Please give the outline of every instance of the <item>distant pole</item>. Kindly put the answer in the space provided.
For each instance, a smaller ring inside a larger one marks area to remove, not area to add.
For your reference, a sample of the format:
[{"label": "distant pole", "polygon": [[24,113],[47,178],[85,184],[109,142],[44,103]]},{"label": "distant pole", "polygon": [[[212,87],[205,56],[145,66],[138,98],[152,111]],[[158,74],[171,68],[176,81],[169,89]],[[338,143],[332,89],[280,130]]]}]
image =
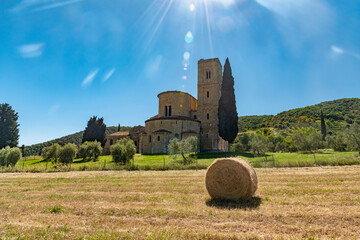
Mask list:
[{"label": "distant pole", "polygon": [[315,153],[313,153],[313,155],[315,163],[316,165],[316,160]]},{"label": "distant pole", "polygon": [[22,167],[24,170],[24,160],[23,163],[23,167]]},{"label": "distant pole", "polygon": [[106,164],[106,160],[105,160],[103,168],[103,170],[105,170]]}]

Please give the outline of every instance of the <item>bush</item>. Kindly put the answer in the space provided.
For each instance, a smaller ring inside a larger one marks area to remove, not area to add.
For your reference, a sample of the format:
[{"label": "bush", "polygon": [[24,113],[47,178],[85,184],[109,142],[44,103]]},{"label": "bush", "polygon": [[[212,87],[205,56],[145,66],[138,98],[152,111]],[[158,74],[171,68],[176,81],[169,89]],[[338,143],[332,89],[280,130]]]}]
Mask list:
[{"label": "bush", "polygon": [[110,151],[112,156],[113,161],[116,163],[121,163],[125,164],[129,162],[132,158],[133,159],[136,152],[136,148],[134,143],[131,139],[125,138],[123,138],[115,144],[110,147]]},{"label": "bush", "polygon": [[79,151],[79,155],[84,159],[82,160],[91,159],[94,161],[96,161],[101,154],[103,150],[102,146],[101,148],[101,143],[96,141],[91,142],[87,141],[88,142],[83,143],[80,148]]},{"label": "bush", "polygon": [[21,151],[20,149],[16,147],[14,148],[7,147],[0,150],[0,166],[4,166],[8,167],[9,166],[15,166],[17,162],[21,159],[22,156]]},{"label": "bush", "polygon": [[59,160],[59,154],[60,148],[61,148],[59,144],[55,143],[50,146],[42,148],[41,155],[46,162],[51,161],[54,163],[57,163]]},{"label": "bush", "polygon": [[74,158],[75,158],[77,152],[77,148],[75,144],[69,143],[64,146],[60,148],[59,155],[59,159],[61,163],[66,164],[70,164],[72,163]]},{"label": "bush", "polygon": [[234,145],[233,143],[231,147],[233,152],[245,152],[249,151],[250,147],[249,144],[250,138],[248,134],[243,134],[239,136],[235,139]]}]

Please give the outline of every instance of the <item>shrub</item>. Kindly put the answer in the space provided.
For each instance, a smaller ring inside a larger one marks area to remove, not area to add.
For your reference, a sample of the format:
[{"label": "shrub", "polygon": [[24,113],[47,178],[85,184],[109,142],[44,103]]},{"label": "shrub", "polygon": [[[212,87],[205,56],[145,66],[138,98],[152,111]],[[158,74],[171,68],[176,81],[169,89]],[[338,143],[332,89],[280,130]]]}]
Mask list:
[{"label": "shrub", "polygon": [[17,162],[21,159],[22,156],[21,151],[20,149],[15,147],[16,148],[14,148],[7,147],[0,150],[0,166],[15,166]]},{"label": "shrub", "polygon": [[69,143],[64,146],[60,148],[59,155],[59,159],[61,163],[66,164],[70,164],[72,163],[74,158],[75,158],[77,152],[77,148],[75,144]]},{"label": "shrub", "polygon": [[133,159],[136,152],[136,148],[134,143],[131,139],[125,138],[123,139],[122,139],[115,144],[111,146],[110,150],[112,157],[112,158],[115,163],[121,163],[125,164],[129,162],[132,158]]},{"label": "shrub", "polygon": [[79,150],[79,154],[84,160],[89,159],[93,159],[91,160],[96,161],[101,154],[103,150],[102,146],[101,148],[101,143],[96,141],[91,142],[87,141],[88,142],[83,143],[80,148]]}]

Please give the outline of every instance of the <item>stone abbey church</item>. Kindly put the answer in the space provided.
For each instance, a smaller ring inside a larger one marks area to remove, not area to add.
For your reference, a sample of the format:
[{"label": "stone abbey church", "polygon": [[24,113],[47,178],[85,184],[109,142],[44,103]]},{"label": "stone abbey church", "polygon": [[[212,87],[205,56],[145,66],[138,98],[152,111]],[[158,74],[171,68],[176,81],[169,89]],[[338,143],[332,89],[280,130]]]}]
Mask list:
[{"label": "stone abbey church", "polygon": [[177,138],[182,139],[191,136],[197,136],[200,140],[200,151],[225,151],[228,147],[228,143],[219,136],[218,123],[218,106],[221,92],[222,76],[222,66],[218,58],[202,60],[198,60],[198,100],[186,92],[174,91],[168,91],[158,94],[159,102],[158,114],[145,121],[145,127],[141,126],[134,127],[128,132],[119,132],[109,135],[104,149],[106,153],[110,153],[110,146],[120,139],[125,137],[129,137],[134,141],[138,153],[149,154],[162,153],[166,153],[169,142],[172,138]]}]

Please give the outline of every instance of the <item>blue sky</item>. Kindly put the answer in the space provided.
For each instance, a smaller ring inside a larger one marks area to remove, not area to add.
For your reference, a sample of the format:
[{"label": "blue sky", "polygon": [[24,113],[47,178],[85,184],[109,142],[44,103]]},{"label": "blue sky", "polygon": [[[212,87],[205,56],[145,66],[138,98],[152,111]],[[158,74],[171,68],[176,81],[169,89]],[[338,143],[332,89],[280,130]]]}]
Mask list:
[{"label": "blue sky", "polygon": [[19,113],[20,133],[20,144],[33,144],[49,140],[85,129],[88,120],[92,115],[102,116],[108,126],[115,126],[119,123],[123,126],[144,125],[144,121],[158,112],[157,93],[169,90],[181,90],[197,96],[197,61],[202,58],[218,57],[222,63],[229,57],[235,81],[235,92],[239,116],[246,115],[276,114],[282,111],[334,99],[360,96],[360,4],[357,0],[155,0],[0,0],[0,103],[9,103]]}]

